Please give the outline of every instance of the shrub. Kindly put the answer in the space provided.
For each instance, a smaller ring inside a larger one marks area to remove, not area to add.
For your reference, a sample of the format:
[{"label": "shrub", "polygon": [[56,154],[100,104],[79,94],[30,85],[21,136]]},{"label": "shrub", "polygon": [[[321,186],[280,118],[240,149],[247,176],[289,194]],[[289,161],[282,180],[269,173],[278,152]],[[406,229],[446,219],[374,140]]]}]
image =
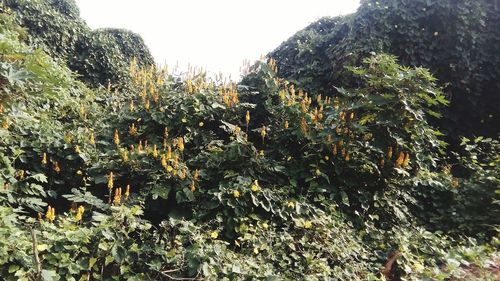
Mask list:
[{"label": "shrub", "polygon": [[451,101],[451,107],[440,110],[446,114],[439,122],[441,129],[449,133],[448,137],[457,147],[460,142],[460,136],[484,135],[497,138],[498,130],[495,120],[498,97],[500,74],[497,67],[500,57],[494,49],[500,39],[500,35],[497,27],[500,23],[498,1],[492,0],[470,1],[429,1],[425,0],[409,1],[396,0],[370,1],[361,1],[361,5],[356,13],[343,17],[321,19],[302,30],[285,42],[270,54],[277,62],[280,76],[297,82],[302,87],[310,91],[333,95],[332,86],[349,84],[356,85],[357,80],[352,80],[350,74],[344,71],[345,65],[359,65],[363,58],[371,52],[386,52],[397,56],[403,65],[426,67],[439,79]]},{"label": "shrub", "polygon": [[[126,74],[128,86],[120,89],[115,84],[92,90],[76,80],[73,73],[39,49],[35,50],[20,41],[19,29],[10,16],[2,13],[0,17],[0,126],[0,275],[7,280],[89,280],[168,280],[182,278],[217,280],[262,279],[309,280],[378,280],[386,278],[429,279],[461,278],[469,271],[494,279],[494,273],[487,267],[498,260],[495,227],[480,227],[479,243],[471,237],[461,237],[477,226],[493,221],[493,216],[483,216],[477,223],[469,219],[453,220],[440,227],[438,217],[422,208],[430,200],[443,215],[451,205],[457,211],[470,190],[460,189],[451,202],[444,202],[432,192],[450,183],[450,176],[439,168],[444,162],[441,135],[427,121],[446,100],[427,69],[402,67],[392,55],[368,56],[361,67],[349,68],[358,87],[337,89],[337,98],[310,95],[292,83],[276,76],[276,61],[257,63],[245,81],[247,85],[212,81],[198,73],[188,73],[186,77],[177,77],[153,66],[148,69],[132,62]],[[479,160],[470,165],[471,181],[483,187],[473,189],[488,197],[496,181],[494,169],[479,169],[480,164],[491,160],[478,155]],[[386,263],[389,253],[398,256],[397,263],[381,276],[380,267]],[[478,200],[465,205],[481,214]],[[460,231],[448,231],[457,224]]]},{"label": "shrub", "polygon": [[92,31],[80,17],[78,8],[73,0],[37,0],[33,1],[21,0],[5,0],[4,4],[10,11],[16,19],[28,31],[27,44],[41,48],[51,56],[60,59],[73,71],[79,74],[81,80],[93,87],[101,85],[107,86],[110,82],[114,84],[125,80],[126,68],[135,56],[142,66],[148,66],[155,63],[152,56],[140,36],[129,31],[108,29]]}]

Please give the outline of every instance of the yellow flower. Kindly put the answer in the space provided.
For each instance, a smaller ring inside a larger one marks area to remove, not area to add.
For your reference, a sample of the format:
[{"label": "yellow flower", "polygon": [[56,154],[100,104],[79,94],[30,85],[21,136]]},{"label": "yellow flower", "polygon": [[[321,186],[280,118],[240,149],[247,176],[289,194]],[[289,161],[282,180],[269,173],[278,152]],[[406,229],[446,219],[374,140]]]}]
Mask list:
[{"label": "yellow flower", "polygon": [[403,164],[405,155],[403,152],[400,152],[395,164],[396,168],[398,168]]},{"label": "yellow flower", "polygon": [[254,192],[255,192],[259,191],[259,187],[258,180],[254,180],[254,181],[251,186],[251,190]]},{"label": "yellow flower", "polygon": [[262,137],[263,140],[266,136],[267,135],[266,128],[264,125],[261,129],[261,132],[260,133]]},{"label": "yellow flower", "polygon": [[165,154],[162,154],[161,159],[161,161],[162,167],[166,168],[167,166],[167,160]]},{"label": "yellow flower", "polygon": [[80,147],[81,146],[77,145],[75,147],[75,153],[79,153],[77,154],[81,153]]},{"label": "yellow flower", "polygon": [[393,154],[393,149],[391,145],[389,148],[388,146],[387,157],[389,159],[391,159]]},{"label": "yellow flower", "polygon": [[184,141],[183,137],[179,137],[178,140],[178,147],[181,152],[185,151],[184,150]]},{"label": "yellow flower", "polygon": [[83,207],[82,205],[78,207],[77,212],[75,216],[75,221],[78,222],[82,220],[82,217],[85,210],[84,205]]},{"label": "yellow flower", "polygon": [[89,139],[90,142],[93,146],[95,143],[95,141],[94,132],[91,132]]},{"label": "yellow flower", "polygon": [[46,153],[43,153],[42,158],[42,163],[41,161],[42,165],[46,165],[47,163],[47,157]]},{"label": "yellow flower", "polygon": [[124,196],[125,194],[125,200],[127,200],[130,194],[130,186],[129,183],[126,187],[126,190]]},{"label": "yellow flower", "polygon": [[288,120],[285,120],[284,127],[286,129],[290,128],[289,127],[289,123]]},{"label": "yellow flower", "polygon": [[176,153],[173,158],[173,167],[177,168],[179,165],[179,157]]},{"label": "yellow flower", "polygon": [[204,126],[204,122],[199,122],[199,127],[203,127]]},{"label": "yellow flower", "polygon": [[404,159],[402,165],[403,167],[407,167],[409,163],[410,159],[410,157],[409,153],[405,153]]},{"label": "yellow flower", "polygon": [[61,169],[59,165],[58,161],[55,161],[53,164],[53,170],[57,173],[58,173],[62,170]]},{"label": "yellow flower", "polygon": [[66,133],[64,136],[64,141],[68,144],[70,144],[72,142],[73,138],[72,134],[70,133]]},{"label": "yellow flower", "polygon": [[194,194],[196,187],[195,180],[192,180],[191,183],[190,188],[191,192],[193,192]]},{"label": "yellow flower", "polygon": [[25,174],[24,170],[20,170],[16,172],[17,177],[21,180],[23,180],[25,176]]},{"label": "yellow flower", "polygon": [[291,208],[292,210],[295,206],[295,203],[293,201],[289,201],[288,203],[287,201],[287,207]]},{"label": "yellow flower", "polygon": [[255,254],[258,254],[259,252],[258,246],[257,248],[256,246],[253,250],[254,255]]},{"label": "yellow flower", "polygon": [[170,146],[168,146],[167,149],[166,159],[168,160],[172,158],[172,150]]},{"label": "yellow flower", "polygon": [[218,232],[214,231],[213,230],[210,234],[210,237],[213,239],[217,239],[218,237]]},{"label": "yellow flower", "polygon": [[286,92],[282,90],[280,91],[279,92],[279,97],[281,101],[284,101],[286,97]]},{"label": "yellow flower", "polygon": [[[126,149],[120,149],[120,155],[123,161],[126,162],[129,160],[128,155],[128,150]],[[133,150],[133,145],[132,147],[132,152]]]},{"label": "yellow flower", "polygon": [[329,156],[325,155],[327,156],[324,156],[324,159],[327,161],[330,159]]},{"label": "yellow flower", "polygon": [[129,134],[132,136],[138,135],[137,134],[138,131],[135,125],[135,123],[131,123],[133,124],[129,127]]},{"label": "yellow flower", "polygon": [[114,177],[113,172],[110,172],[108,176],[108,183],[107,185],[109,190],[113,189],[114,183]]},{"label": "yellow flower", "polygon": [[85,119],[85,108],[82,103],[80,106],[80,108],[79,112],[81,117]]},{"label": "yellow flower", "polygon": [[303,225],[304,228],[306,229],[310,229],[312,226],[312,222],[310,221],[305,221]]},{"label": "yellow flower", "polygon": [[117,129],[115,129],[114,135],[114,139],[113,139],[115,144],[118,145],[119,145],[120,142],[119,133]]},{"label": "yellow flower", "polygon": [[263,229],[268,229],[268,225],[265,221],[264,223],[261,224],[263,225],[261,225]]},{"label": "yellow flower", "polygon": [[250,115],[249,111],[246,111],[246,114],[245,119],[247,127],[248,127],[250,120]]},{"label": "yellow flower", "polygon": [[264,150],[260,150],[259,153],[260,156],[264,156]]},{"label": "yellow flower", "polygon": [[120,204],[121,202],[121,198],[122,194],[121,192],[121,188],[117,188],[116,190],[115,188],[115,193],[113,201],[114,204]]},{"label": "yellow flower", "polygon": [[47,220],[47,221],[52,222],[55,220],[55,208],[53,208],[49,205],[45,216]]},{"label": "yellow flower", "polygon": [[135,107],[134,106],[134,102],[135,101],[131,100],[129,105],[129,109],[132,113],[133,112]]},{"label": "yellow flower", "polygon": [[180,175],[179,176],[180,179],[184,180],[186,177],[187,173],[187,169],[184,167],[182,170]]},{"label": "yellow flower", "polygon": [[233,193],[234,198],[239,198],[240,194],[241,193],[237,190],[234,190]]},{"label": "yellow flower", "polygon": [[154,159],[158,158],[158,151],[157,146],[158,145],[154,144],[153,149],[153,158],[156,158]]},{"label": "yellow flower", "polygon": [[138,152],[142,152],[143,150],[143,146],[142,141],[139,141],[139,144],[137,148],[138,150]]},{"label": "yellow flower", "polygon": [[184,124],[185,122],[186,124],[187,120],[186,118],[182,118],[181,120]]},{"label": "yellow flower", "polygon": [[8,129],[10,125],[10,123],[8,119],[4,119],[6,120],[3,120],[2,124],[2,128],[4,129]]},{"label": "yellow flower", "polygon": [[318,167],[315,171],[315,175],[318,176],[322,175],[321,174],[321,172],[319,168]]},{"label": "yellow flower", "polygon": [[173,167],[169,165],[166,166],[166,171],[170,173],[171,172],[173,171]]}]

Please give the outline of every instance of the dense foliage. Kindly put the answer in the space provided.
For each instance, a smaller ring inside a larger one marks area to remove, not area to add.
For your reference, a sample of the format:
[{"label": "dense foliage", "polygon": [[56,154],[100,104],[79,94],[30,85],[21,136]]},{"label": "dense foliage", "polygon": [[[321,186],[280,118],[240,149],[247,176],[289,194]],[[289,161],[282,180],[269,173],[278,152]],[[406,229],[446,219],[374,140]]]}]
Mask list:
[{"label": "dense foliage", "polygon": [[356,13],[345,17],[323,18],[302,30],[285,42],[270,54],[277,62],[280,76],[297,82],[300,86],[312,91],[332,93],[333,86],[341,84],[355,85],[357,81],[344,71],[345,64],[358,65],[365,56],[372,52],[385,52],[397,55],[403,65],[414,66],[423,66],[429,68],[445,87],[445,91],[451,102],[450,107],[440,110],[446,114],[439,122],[440,128],[450,133],[448,137],[456,144],[459,135],[481,135],[497,137],[499,132],[496,118],[500,100],[498,93],[500,89],[500,54],[497,49],[500,44],[500,5],[497,0],[480,0],[476,1],[460,0],[364,0]]},{"label": "dense foliage", "polygon": [[[202,73],[189,73],[180,77],[132,59],[120,83],[91,90],[60,61],[24,42],[26,32],[17,26],[12,16],[2,12],[0,20],[0,276],[6,280],[148,280],[206,279],[211,280],[381,280],[461,279],[498,280],[498,204],[499,168],[498,141],[486,138],[462,139],[465,153],[457,157],[462,163],[452,168],[447,165],[441,133],[427,119],[448,103],[435,79],[426,69],[401,66],[393,56],[384,54],[367,56],[361,66],[348,69],[355,86],[337,87],[335,97],[308,94],[297,85],[277,76],[274,59],[259,62],[251,68],[243,85],[209,79]],[[462,169],[462,178],[452,177],[451,169]]]},{"label": "dense foliage", "polygon": [[42,48],[52,57],[61,59],[70,69],[80,75],[79,79],[91,86],[106,85],[110,82],[117,83],[127,77],[126,69],[134,56],[141,65],[150,65],[154,63],[152,56],[140,36],[129,31],[114,29],[91,30],[80,17],[78,8],[74,0],[2,0],[5,9],[14,16],[19,24],[24,27],[29,35],[27,39],[30,45]]}]

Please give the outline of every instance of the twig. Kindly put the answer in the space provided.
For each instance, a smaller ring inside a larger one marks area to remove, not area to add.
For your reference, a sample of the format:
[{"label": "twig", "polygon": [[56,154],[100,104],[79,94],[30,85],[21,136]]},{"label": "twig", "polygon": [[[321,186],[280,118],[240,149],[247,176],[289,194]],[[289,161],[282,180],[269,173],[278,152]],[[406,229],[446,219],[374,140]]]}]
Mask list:
[{"label": "twig", "polygon": [[31,227],[30,226],[31,238],[32,236],[33,254],[33,259],[36,266],[37,280],[39,280],[41,276],[42,267],[38,254],[37,243],[37,239],[36,234],[33,228]]},{"label": "twig", "polygon": [[178,269],[173,269],[169,270],[161,271],[161,273],[168,273],[177,272],[183,269],[184,268],[176,268]]},{"label": "twig", "polygon": [[165,277],[169,278],[169,280],[198,280],[197,277],[198,279],[199,271],[197,275],[198,276],[192,277],[194,278],[189,278],[175,277],[168,274],[167,273],[179,271],[183,268],[178,268],[180,269],[176,269],[163,271],[155,270],[159,273]]}]

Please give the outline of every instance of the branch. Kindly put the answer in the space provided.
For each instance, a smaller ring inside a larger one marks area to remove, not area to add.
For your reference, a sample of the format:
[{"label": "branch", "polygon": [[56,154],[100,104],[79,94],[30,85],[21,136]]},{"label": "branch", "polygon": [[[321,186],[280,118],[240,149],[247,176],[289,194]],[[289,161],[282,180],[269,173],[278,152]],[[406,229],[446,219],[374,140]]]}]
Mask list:
[{"label": "branch", "polygon": [[165,277],[166,277],[170,280],[198,280],[198,278],[199,272],[198,275],[192,278],[188,278],[176,277],[169,275],[168,273],[180,271],[183,268],[180,268],[176,269],[163,271],[155,270],[159,273]]},{"label": "branch", "polygon": [[36,234],[33,228],[31,227],[30,226],[31,238],[32,236],[33,253],[33,257],[34,263],[36,266],[37,280],[40,279],[41,275],[42,267],[38,254],[37,243],[37,239]]}]

